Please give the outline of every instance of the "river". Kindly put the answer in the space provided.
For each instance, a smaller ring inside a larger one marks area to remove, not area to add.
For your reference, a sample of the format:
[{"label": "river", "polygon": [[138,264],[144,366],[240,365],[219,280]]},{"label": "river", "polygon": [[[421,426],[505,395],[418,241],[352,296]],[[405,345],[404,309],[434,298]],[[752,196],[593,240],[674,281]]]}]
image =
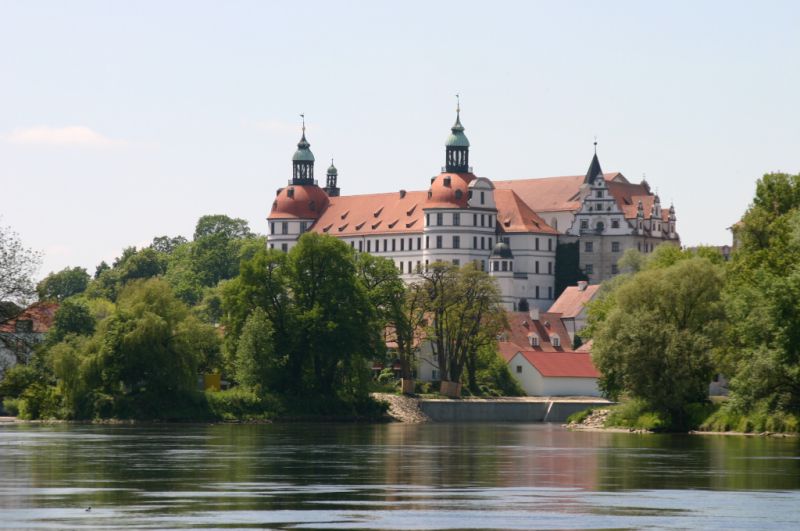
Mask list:
[{"label": "river", "polygon": [[796,439],[571,432],[552,424],[424,424],[134,425],[15,425],[0,426],[0,528],[11,529],[496,529],[800,529],[800,441]]}]

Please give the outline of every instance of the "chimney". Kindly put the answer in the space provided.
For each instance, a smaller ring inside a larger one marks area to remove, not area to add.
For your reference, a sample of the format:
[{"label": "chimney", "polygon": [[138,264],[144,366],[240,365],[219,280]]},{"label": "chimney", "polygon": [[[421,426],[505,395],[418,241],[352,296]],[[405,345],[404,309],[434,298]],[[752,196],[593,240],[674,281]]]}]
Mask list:
[{"label": "chimney", "polygon": [[586,281],[578,281],[577,285],[580,292],[585,291],[588,285],[588,282]]},{"label": "chimney", "polygon": [[540,320],[539,319],[539,308],[535,306],[530,309],[529,313],[531,320],[536,321]]},{"label": "chimney", "polygon": [[406,195],[407,191],[402,189],[399,191],[400,197],[400,198],[404,198]]}]

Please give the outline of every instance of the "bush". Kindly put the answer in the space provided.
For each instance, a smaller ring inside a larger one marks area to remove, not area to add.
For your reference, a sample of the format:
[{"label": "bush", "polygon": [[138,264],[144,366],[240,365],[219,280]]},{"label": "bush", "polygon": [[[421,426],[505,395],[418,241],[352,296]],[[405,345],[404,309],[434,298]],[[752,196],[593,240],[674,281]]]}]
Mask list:
[{"label": "bush", "polygon": [[229,390],[214,392],[209,390],[204,395],[210,412],[214,418],[229,421],[245,421],[266,420],[274,418],[280,409],[277,401],[271,397],[260,397],[255,391],[241,387],[235,387]]},{"label": "bush", "polygon": [[800,418],[796,415],[791,413],[775,412],[769,413],[766,407],[762,406],[747,414],[737,411],[727,403],[712,413],[699,425],[699,429],[705,431],[733,431],[745,433],[773,432],[778,433],[800,433]]},{"label": "bush", "polygon": [[583,422],[588,416],[592,414],[594,410],[591,408],[585,410],[577,412],[572,414],[567,417],[567,423],[574,423],[578,424]]},{"label": "bush", "polygon": [[606,421],[606,427],[619,427],[648,430],[651,431],[663,431],[667,429],[669,425],[669,420],[664,418],[660,413],[650,411],[647,404],[643,400],[633,399],[611,408],[611,411]]},{"label": "bush", "polygon": [[5,398],[3,401],[3,409],[5,412],[7,414],[15,417],[19,415],[19,410],[20,400],[15,398]]}]

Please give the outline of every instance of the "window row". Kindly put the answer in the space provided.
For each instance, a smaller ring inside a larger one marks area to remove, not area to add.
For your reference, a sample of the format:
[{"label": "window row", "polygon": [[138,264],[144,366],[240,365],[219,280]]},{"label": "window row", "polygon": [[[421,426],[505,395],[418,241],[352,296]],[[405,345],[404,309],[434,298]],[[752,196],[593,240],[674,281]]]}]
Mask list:
[{"label": "window row", "polygon": [[[488,214],[472,214],[472,226],[479,227],[494,227],[494,215]],[[445,213],[441,212],[435,213],[426,213],[426,226],[442,226],[446,225],[445,220]],[[462,219],[462,213],[455,212],[446,214],[450,225],[455,226],[461,226],[464,218],[469,219],[469,215],[465,214]],[[468,221],[463,224],[468,226]]]}]

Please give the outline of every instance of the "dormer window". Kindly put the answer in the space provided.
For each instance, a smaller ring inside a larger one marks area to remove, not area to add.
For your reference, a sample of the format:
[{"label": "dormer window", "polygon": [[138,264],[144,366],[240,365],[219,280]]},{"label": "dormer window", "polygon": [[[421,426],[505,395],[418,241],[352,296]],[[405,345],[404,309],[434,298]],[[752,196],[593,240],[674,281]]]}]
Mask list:
[{"label": "dormer window", "polygon": [[560,347],[560,338],[559,336],[554,334],[554,335],[551,336],[551,343],[553,347]]},{"label": "dormer window", "polygon": [[539,337],[533,334],[528,337],[529,343],[531,347],[538,347],[539,345]]}]

